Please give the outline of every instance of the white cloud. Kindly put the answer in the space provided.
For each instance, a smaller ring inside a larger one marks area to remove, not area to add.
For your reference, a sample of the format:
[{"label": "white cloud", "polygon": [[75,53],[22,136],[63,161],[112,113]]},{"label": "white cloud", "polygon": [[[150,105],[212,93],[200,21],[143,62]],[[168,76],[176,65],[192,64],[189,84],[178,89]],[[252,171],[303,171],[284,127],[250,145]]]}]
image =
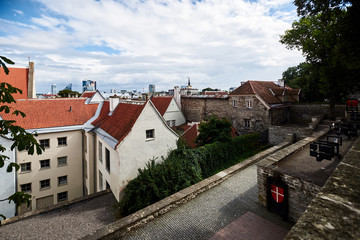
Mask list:
[{"label": "white cloud", "polygon": [[[287,51],[279,42],[279,36],[291,27],[291,22],[296,19],[296,13],[293,9],[287,10],[290,0],[259,0],[258,2],[225,0],[209,0],[194,4],[190,1],[157,0],[141,1],[125,1],[126,5],[120,2],[109,0],[100,1],[42,0],[42,5],[46,7],[42,15],[30,19],[29,26],[22,26],[15,22],[11,23],[18,31],[6,30],[0,26],[0,30],[8,32],[7,36],[0,37],[0,51],[10,52],[15,49],[23,53],[18,55],[12,52],[9,57],[18,58],[30,55],[35,62],[38,90],[50,88],[49,83],[64,82],[66,78],[78,87],[84,78],[98,80],[97,86],[102,90],[108,90],[113,85],[119,89],[128,86],[139,89],[147,88],[149,83],[155,83],[158,90],[165,90],[177,85],[185,85],[187,76],[191,77],[193,87],[203,88],[208,86],[226,89],[248,79],[275,80],[290,66],[296,65],[303,60],[300,53]],[[94,49],[87,52],[75,50],[78,46],[86,49],[87,46],[109,47],[117,51],[111,54]]]}]

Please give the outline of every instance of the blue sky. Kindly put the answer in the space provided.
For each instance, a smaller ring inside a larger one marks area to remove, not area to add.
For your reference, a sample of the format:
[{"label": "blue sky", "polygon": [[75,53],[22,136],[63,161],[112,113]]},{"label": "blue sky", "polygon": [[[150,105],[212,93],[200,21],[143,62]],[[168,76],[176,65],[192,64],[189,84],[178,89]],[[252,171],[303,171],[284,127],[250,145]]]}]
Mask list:
[{"label": "blue sky", "polygon": [[72,82],[74,90],[80,91],[81,81],[87,79],[96,80],[98,89],[107,92],[112,88],[143,91],[147,91],[149,84],[156,84],[156,90],[166,90],[186,84],[189,76],[193,86],[200,89],[210,87],[226,90],[239,86],[241,82],[248,80],[269,80],[276,81],[287,68],[303,61],[302,53],[287,50],[279,41],[279,35],[284,34],[285,30],[291,28],[291,23],[297,19],[296,10],[291,0],[260,0],[256,1],[232,0],[181,1],[169,0],[141,0],[135,1],[93,0],[0,0],[0,54],[12,59],[20,67],[27,66],[29,56],[35,64],[35,75],[37,92],[50,92],[51,84],[55,83],[59,91]]}]

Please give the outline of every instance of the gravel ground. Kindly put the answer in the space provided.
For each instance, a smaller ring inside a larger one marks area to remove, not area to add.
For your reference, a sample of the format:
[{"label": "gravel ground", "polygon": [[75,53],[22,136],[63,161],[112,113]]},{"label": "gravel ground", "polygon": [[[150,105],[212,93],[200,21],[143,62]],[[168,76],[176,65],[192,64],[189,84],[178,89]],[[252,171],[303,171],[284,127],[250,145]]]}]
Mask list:
[{"label": "gravel ground", "polygon": [[269,212],[258,203],[257,182],[257,177],[256,166],[252,165],[233,176],[217,186],[203,193],[194,199],[184,205],[169,212],[134,231],[127,234],[121,239],[170,239],[168,240],[181,239],[187,240],[189,239],[200,240],[209,238],[218,231],[248,211],[252,212],[278,225],[287,229],[291,228],[292,224],[285,222],[279,217]]},{"label": "gravel ground", "polygon": [[115,221],[112,205],[116,200],[111,192],[109,194],[94,198],[86,202],[75,204],[70,207],[29,218],[0,227],[0,239],[77,239],[86,235],[114,221]]}]

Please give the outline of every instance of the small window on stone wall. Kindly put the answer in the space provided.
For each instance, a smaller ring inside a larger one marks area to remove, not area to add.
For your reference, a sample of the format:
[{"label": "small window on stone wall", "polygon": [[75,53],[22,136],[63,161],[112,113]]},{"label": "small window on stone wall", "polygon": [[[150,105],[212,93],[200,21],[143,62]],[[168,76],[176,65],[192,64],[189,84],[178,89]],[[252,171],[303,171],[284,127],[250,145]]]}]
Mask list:
[{"label": "small window on stone wall", "polygon": [[249,128],[250,126],[250,119],[244,119],[244,127],[245,127]]}]

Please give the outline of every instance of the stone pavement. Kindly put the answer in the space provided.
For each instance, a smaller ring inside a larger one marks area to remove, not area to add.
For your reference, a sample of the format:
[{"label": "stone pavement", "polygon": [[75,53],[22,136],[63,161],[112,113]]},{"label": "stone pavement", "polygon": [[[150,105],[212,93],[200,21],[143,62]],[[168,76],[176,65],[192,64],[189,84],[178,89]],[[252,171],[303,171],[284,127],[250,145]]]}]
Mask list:
[{"label": "stone pavement", "polygon": [[42,214],[17,221],[13,223],[7,224],[0,227],[0,239],[48,239],[77,239],[86,235],[90,232],[105,226],[115,220],[114,213],[112,205],[116,200],[111,192],[106,194],[92,199],[85,202],[78,203],[58,210]]},{"label": "stone pavement", "polygon": [[[291,228],[292,224],[285,222],[279,217],[269,212],[258,203],[257,184],[257,170],[255,165],[252,165],[247,168],[239,172],[217,186],[203,193],[187,203],[157,218],[145,225],[125,235],[121,239],[182,239],[193,239],[195,240],[208,239],[223,228],[249,211],[270,222],[287,230]],[[257,230],[259,234],[270,228],[262,228]]]}]

